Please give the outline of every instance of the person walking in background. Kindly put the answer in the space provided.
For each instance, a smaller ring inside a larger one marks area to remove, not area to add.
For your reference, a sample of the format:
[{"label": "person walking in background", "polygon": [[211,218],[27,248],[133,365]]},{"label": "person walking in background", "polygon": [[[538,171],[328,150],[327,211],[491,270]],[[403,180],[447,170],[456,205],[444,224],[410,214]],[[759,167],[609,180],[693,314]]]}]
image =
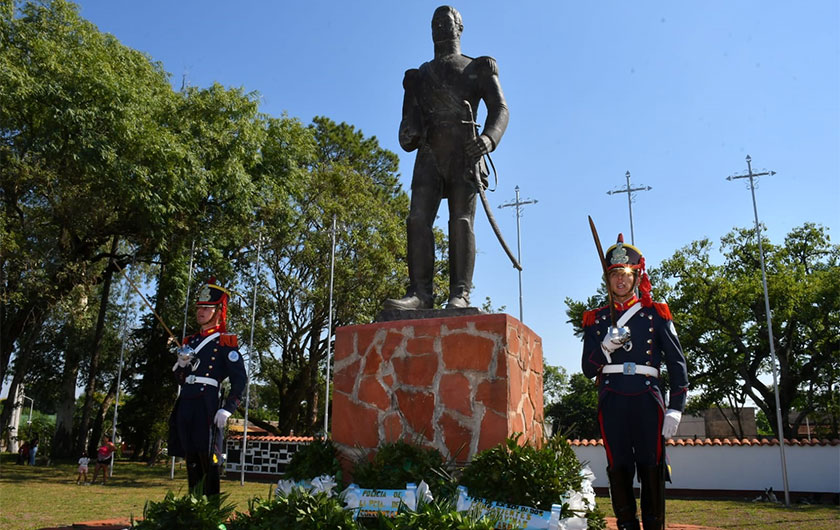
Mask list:
[{"label": "person walking in background", "polygon": [[[688,383],[686,362],[667,303],[653,303],[650,294],[650,285],[641,251],[636,246],[623,244],[623,237],[619,234],[617,243],[609,248],[602,260],[611,305],[583,313],[584,345],[582,357],[582,371],[589,378],[595,377],[598,385],[598,417],[607,457],[610,494],[619,529],[639,530],[633,486],[634,473],[638,476],[641,487],[640,502],[644,530],[665,529],[665,482],[668,472],[664,451],[664,440],[675,436],[686,402]],[[664,363],[669,376],[670,394],[666,405],[660,367]],[[637,288],[642,296],[638,299]]]},{"label": "person walking in background", "polygon": [[39,443],[39,437],[37,433],[29,444],[29,465],[34,466],[35,464]]},{"label": "person walking in background", "polygon": [[108,467],[113,454],[116,450],[116,446],[113,444],[111,436],[107,435],[103,435],[102,443],[97,451],[97,460],[91,483],[95,483],[98,473],[101,468],[103,475],[103,485],[107,483]]},{"label": "person walking in background", "polygon": [[88,466],[90,459],[87,455],[83,453],[78,462],[78,474],[76,484],[88,484],[88,479],[87,475],[88,473]]}]

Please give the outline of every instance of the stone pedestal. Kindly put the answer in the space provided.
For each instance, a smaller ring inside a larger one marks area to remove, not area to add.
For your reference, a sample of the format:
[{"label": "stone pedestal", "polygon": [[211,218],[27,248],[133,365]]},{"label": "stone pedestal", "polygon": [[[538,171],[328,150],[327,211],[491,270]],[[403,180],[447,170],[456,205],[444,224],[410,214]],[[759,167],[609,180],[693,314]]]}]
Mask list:
[{"label": "stone pedestal", "polygon": [[368,454],[379,445],[401,439],[434,447],[446,458],[462,462],[470,460],[476,453],[494,446],[516,432],[524,433],[520,441],[541,442],[543,435],[542,343],[540,337],[516,319],[507,314],[486,314],[469,316],[392,321],[338,328],[336,334],[331,437],[348,461],[354,461]]}]

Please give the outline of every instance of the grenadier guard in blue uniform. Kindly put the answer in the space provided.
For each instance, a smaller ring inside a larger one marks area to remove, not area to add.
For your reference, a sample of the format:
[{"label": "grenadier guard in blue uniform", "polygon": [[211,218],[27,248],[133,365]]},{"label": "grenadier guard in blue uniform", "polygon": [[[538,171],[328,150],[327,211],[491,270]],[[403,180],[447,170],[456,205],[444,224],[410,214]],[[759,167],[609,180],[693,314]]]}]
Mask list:
[{"label": "grenadier guard in blue uniform", "polygon": [[[623,237],[619,233],[618,242],[608,249],[605,256],[607,279],[614,311],[608,306],[585,312],[583,317],[584,341],[582,368],[587,377],[597,377],[599,396],[598,418],[608,461],[607,471],[613,508],[620,529],[639,529],[633,486],[634,473],[638,473],[641,490],[640,502],[644,530],[664,529],[665,513],[664,484],[667,474],[667,465],[664,459],[664,441],[675,435],[685,405],[688,385],[686,363],[667,304],[652,302],[650,295],[650,285],[641,251],[634,246],[623,243]],[[669,376],[670,391],[667,407],[663,392],[660,367],[664,363]],[[641,293],[641,299],[637,298],[636,289]]]},{"label": "grenadier guard in blue uniform", "polygon": [[[199,291],[196,312],[196,319],[201,331],[185,339],[184,344],[178,351],[178,359],[172,369],[180,387],[180,393],[174,407],[170,422],[169,453],[173,456],[185,457],[187,466],[189,486],[191,490],[203,482],[205,495],[214,495],[220,493],[219,469],[224,429],[228,419],[239,405],[247,382],[247,375],[243,360],[238,350],[237,336],[226,332],[226,319],[229,291],[216,284],[212,277]],[[220,385],[227,377],[230,381],[230,391],[223,404],[219,402]]]}]

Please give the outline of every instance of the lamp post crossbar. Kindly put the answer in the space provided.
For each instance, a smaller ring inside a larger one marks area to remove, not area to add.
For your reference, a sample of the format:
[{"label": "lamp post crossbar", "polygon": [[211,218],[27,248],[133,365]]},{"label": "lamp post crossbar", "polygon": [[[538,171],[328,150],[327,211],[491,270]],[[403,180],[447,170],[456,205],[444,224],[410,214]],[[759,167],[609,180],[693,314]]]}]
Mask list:
[{"label": "lamp post crossbar", "polygon": [[622,193],[627,193],[630,223],[631,239],[631,244],[635,245],[632,206],[632,201],[634,197],[633,193],[640,191],[648,191],[653,188],[649,186],[640,186],[635,188],[631,187],[630,179],[631,175],[629,170],[625,173],[626,185],[624,188],[620,188],[605,192],[609,195],[612,195]]}]

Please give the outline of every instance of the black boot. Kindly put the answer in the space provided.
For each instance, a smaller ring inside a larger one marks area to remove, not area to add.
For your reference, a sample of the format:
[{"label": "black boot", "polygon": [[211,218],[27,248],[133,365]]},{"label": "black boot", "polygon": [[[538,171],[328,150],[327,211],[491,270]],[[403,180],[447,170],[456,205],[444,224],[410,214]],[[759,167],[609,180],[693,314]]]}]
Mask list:
[{"label": "black boot", "polygon": [[613,509],[617,519],[617,525],[620,530],[638,530],[640,529],[638,520],[636,516],[636,505],[633,487],[633,480],[634,476],[633,469],[619,468],[606,468],[610,486],[610,493]]},{"label": "black boot", "polygon": [[665,526],[665,483],[663,470],[662,466],[644,467],[639,466],[638,471],[641,486],[640,503],[644,530],[664,530]]}]

